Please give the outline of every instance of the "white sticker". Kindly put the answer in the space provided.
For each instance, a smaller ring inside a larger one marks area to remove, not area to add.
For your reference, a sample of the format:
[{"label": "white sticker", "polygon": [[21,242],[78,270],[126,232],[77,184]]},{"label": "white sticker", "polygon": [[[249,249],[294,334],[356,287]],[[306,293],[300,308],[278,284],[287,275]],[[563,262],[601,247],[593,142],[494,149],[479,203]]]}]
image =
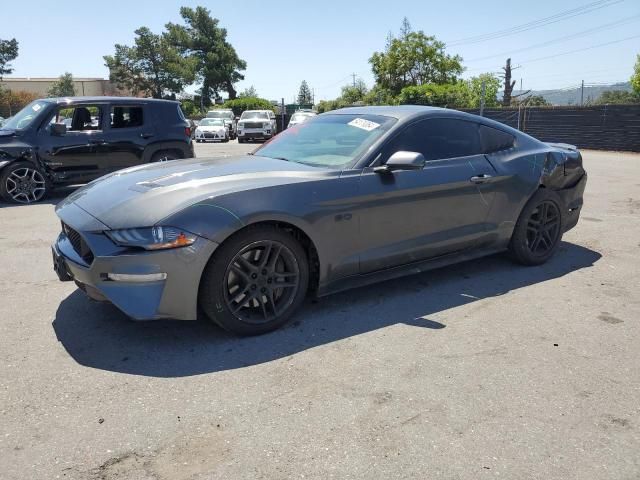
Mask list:
[{"label": "white sticker", "polygon": [[380,126],[380,124],[364,119],[360,118],[356,118],[347,124],[367,131],[371,131],[375,129]]},{"label": "white sticker", "polygon": [[34,105],[33,105],[32,109],[36,112],[38,112],[41,108],[40,104],[36,104]]}]

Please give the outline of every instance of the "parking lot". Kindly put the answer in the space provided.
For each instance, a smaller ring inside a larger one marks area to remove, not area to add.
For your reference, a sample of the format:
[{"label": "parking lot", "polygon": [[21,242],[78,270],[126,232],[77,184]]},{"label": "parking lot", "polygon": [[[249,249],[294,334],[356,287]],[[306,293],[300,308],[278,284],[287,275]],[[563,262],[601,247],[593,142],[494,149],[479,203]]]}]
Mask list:
[{"label": "parking lot", "polygon": [[[0,476],[4,479],[188,479],[273,478],[612,479],[638,479],[640,468],[640,155],[589,151],[583,153],[589,178],[580,224],[565,236],[559,252],[547,265],[531,268],[518,267],[502,255],[309,301],[286,328],[264,336],[239,339],[203,322],[132,322],[111,306],[90,301],[70,283],[60,283],[52,270],[50,246],[61,227],[52,209],[65,192],[37,206],[0,206]],[[232,143],[196,145],[198,157],[249,152],[257,145]]]}]

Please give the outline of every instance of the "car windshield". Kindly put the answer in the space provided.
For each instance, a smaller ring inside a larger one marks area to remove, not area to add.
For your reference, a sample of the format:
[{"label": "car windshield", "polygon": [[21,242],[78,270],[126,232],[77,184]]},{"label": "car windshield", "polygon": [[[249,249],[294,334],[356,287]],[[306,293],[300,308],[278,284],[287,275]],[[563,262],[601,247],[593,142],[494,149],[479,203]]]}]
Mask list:
[{"label": "car windshield", "polygon": [[208,112],[206,117],[211,118],[224,119],[233,118],[233,114],[232,112],[224,111],[217,112],[213,111],[215,112]]},{"label": "car windshield", "polygon": [[265,112],[254,112],[244,111],[241,116],[241,120],[252,119],[268,119],[268,114]]},{"label": "car windshield", "polygon": [[205,118],[203,119],[202,119],[199,125],[200,126],[223,126],[224,124],[223,120],[219,119],[209,118]]},{"label": "car windshield", "polygon": [[280,159],[320,167],[334,169],[341,169],[350,165],[364,153],[370,146],[396,123],[396,118],[375,115],[337,114],[326,114],[316,117],[312,121],[298,124],[286,130],[254,152],[255,155]]},{"label": "car windshield", "polygon": [[7,121],[1,128],[5,130],[22,130],[28,127],[39,116],[43,109],[47,106],[48,102],[40,100],[36,100],[25,107]]}]

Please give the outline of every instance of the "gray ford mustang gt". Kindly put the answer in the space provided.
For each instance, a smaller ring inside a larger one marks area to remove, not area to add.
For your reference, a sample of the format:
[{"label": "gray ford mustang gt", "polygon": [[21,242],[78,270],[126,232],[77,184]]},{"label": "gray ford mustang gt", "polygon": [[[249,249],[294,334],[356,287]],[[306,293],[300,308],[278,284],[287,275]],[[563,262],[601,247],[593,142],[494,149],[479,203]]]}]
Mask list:
[{"label": "gray ford mustang gt", "polygon": [[283,132],[250,155],[226,158],[180,160],[134,167],[107,175],[74,192],[55,208],[63,229],[53,246],[54,268],[61,280],[73,280],[89,297],[110,302],[134,319],[196,319],[199,311],[227,330],[246,335],[265,333],[283,325],[309,293],[321,296],[344,289],[414,273],[507,250],[518,263],[535,266],[548,260],[557,250],[563,233],[577,224],[587,178],[580,153],[570,145],[544,143],[498,122],[452,110],[414,106],[349,108],[323,114]]}]

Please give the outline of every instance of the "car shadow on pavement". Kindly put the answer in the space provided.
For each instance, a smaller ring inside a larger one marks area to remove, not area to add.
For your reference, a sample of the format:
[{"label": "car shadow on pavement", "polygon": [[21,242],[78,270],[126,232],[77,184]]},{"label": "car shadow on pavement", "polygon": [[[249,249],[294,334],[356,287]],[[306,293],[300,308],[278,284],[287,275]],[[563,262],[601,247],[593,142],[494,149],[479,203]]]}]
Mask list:
[{"label": "car shadow on pavement", "polygon": [[336,294],[316,301],[308,300],[289,325],[277,331],[258,337],[242,338],[230,335],[205,321],[191,322],[167,321],[133,322],[111,305],[92,302],[81,291],[76,291],[62,301],[57,311],[53,326],[58,339],[71,356],[81,365],[116,372],[155,377],[180,377],[241,368],[283,358],[311,348],[400,323],[434,330],[434,335],[446,325],[429,319],[430,315],[482,299],[498,296],[514,290],[563,276],[592,265],[602,257],[599,253],[579,245],[563,242],[557,255],[545,265],[537,267],[522,267],[514,264],[503,254]]}]

